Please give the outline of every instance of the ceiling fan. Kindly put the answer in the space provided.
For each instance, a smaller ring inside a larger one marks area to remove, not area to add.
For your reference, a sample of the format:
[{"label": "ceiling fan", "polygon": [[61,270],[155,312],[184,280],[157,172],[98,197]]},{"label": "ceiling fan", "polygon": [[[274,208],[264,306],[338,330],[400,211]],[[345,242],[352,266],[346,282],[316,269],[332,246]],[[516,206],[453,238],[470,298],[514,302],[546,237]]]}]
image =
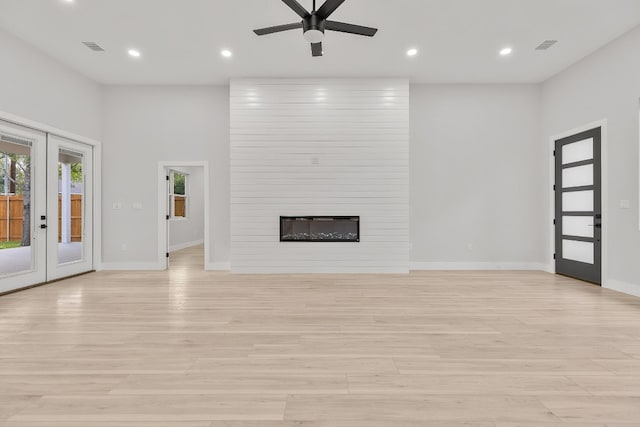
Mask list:
[{"label": "ceiling fan", "polygon": [[320,9],[316,10],[316,1],[313,0],[313,10],[309,12],[295,0],[281,0],[303,19],[302,21],[294,23],[253,30],[259,36],[285,31],[302,28],[304,37],[311,45],[312,56],[317,57],[323,55],[322,41],[324,40],[324,34],[325,30],[335,31],[365,36],[373,37],[376,33],[377,29],[368,27],[339,22],[328,20],[329,16],[346,0],[326,0]]}]

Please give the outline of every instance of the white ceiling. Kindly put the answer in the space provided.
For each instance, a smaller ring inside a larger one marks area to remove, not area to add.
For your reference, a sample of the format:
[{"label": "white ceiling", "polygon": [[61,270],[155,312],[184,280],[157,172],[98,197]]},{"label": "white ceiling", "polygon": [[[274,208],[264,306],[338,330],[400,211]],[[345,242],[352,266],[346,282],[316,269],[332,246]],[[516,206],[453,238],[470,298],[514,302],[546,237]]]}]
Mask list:
[{"label": "white ceiling", "polygon": [[[298,17],[279,0],[75,0],[74,5],[57,0],[0,0],[0,26],[55,58],[99,82],[107,84],[224,84],[232,77],[408,77],[414,82],[445,83],[510,83],[543,81],[636,26],[640,24],[640,0],[347,0],[333,15],[331,19],[380,28],[374,39],[328,31],[324,45],[325,57],[313,58],[300,30],[260,37],[254,35],[251,29],[299,21]],[[547,52],[534,51],[535,46],[546,39],[558,39],[559,43]],[[95,41],[107,50],[103,53],[94,53],[82,45],[81,41]],[[131,47],[139,48],[144,56],[138,60],[130,59],[125,52]],[[514,46],[513,56],[506,58],[499,57],[498,52],[504,46]],[[410,47],[418,47],[419,55],[408,59],[404,52]],[[222,59],[220,51],[225,47],[234,52],[233,59]],[[312,0],[300,0],[309,9]]]}]

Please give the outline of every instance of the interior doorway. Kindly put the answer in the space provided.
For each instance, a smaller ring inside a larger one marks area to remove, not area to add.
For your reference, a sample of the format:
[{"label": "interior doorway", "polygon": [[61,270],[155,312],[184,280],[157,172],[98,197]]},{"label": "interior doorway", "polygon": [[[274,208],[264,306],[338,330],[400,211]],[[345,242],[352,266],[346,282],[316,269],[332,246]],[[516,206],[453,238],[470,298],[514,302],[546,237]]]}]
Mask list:
[{"label": "interior doorway", "polygon": [[209,177],[208,162],[171,161],[159,162],[159,203],[158,207],[160,215],[158,227],[159,243],[158,254],[160,263],[164,269],[186,267],[207,269],[209,254]]}]

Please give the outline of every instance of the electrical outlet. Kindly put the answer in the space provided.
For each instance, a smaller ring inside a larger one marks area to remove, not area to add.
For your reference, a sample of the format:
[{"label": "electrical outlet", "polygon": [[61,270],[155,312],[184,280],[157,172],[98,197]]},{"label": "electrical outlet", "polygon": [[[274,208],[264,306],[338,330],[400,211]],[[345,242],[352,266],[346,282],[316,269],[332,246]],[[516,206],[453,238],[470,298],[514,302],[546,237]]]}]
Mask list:
[{"label": "electrical outlet", "polygon": [[114,210],[118,210],[122,209],[122,203],[118,202],[114,202],[116,203],[113,203],[113,208]]},{"label": "electrical outlet", "polygon": [[631,207],[631,205],[630,200],[621,200],[620,203],[620,209],[630,209]]},{"label": "electrical outlet", "polygon": [[138,202],[137,202],[133,204],[133,209],[136,210],[142,210],[142,203]]}]

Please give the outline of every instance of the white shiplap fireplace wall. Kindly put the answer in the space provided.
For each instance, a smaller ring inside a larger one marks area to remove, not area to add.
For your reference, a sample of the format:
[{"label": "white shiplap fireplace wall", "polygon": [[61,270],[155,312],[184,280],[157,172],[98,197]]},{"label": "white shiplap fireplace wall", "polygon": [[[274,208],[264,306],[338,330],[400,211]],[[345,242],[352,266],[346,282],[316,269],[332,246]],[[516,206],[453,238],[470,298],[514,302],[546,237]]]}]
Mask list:
[{"label": "white shiplap fireplace wall", "polygon": [[[401,273],[409,271],[409,82],[397,79],[238,79],[231,83],[231,269],[239,273],[297,273],[362,272]],[[280,216],[360,216],[360,243],[318,242],[279,242],[279,220]]]}]

